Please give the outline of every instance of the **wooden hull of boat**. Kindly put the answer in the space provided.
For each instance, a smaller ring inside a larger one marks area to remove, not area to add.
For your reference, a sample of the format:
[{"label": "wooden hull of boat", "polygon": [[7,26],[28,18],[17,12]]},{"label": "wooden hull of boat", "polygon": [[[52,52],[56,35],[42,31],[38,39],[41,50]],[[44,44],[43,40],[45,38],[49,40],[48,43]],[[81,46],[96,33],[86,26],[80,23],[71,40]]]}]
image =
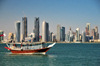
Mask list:
[{"label": "wooden hull of boat", "polygon": [[14,54],[44,54],[51,48],[45,48],[41,49],[31,50],[9,50]]}]

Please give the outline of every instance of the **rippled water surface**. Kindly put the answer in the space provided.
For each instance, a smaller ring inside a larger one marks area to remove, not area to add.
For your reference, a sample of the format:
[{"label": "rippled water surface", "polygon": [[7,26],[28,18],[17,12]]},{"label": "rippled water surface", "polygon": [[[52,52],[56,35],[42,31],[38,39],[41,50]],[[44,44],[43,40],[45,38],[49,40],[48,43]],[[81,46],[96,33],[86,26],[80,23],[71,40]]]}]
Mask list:
[{"label": "rippled water surface", "polygon": [[48,51],[46,55],[16,55],[12,54],[7,50],[3,47],[7,46],[4,44],[0,44],[0,66],[100,66],[100,44],[85,44],[79,43],[81,44],[57,44],[52,48]]}]

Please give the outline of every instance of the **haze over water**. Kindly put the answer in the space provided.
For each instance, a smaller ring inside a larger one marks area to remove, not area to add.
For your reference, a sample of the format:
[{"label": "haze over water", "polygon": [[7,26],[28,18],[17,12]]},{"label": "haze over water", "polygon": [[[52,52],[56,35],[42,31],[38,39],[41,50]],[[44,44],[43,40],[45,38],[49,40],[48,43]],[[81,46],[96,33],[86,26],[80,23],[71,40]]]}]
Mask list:
[{"label": "haze over water", "polygon": [[95,43],[91,44],[93,43],[89,44],[91,43],[87,44],[80,43],[78,44],[74,43],[72,44],[57,44],[52,48],[48,51],[46,55],[14,55],[9,52],[9,51],[4,48],[7,45],[3,44],[0,44],[0,66],[100,66],[100,43]]}]

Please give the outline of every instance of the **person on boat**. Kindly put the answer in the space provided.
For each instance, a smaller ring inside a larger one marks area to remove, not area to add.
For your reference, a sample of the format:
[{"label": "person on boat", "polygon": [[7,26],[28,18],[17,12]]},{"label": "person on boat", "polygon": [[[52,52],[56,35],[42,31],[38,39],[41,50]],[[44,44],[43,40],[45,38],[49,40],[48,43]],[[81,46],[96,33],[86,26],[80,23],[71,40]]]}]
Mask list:
[{"label": "person on boat", "polygon": [[26,44],[27,48],[28,50],[29,48],[29,44]]},{"label": "person on boat", "polygon": [[21,46],[22,48],[22,44],[21,42]]},{"label": "person on boat", "polygon": [[43,48],[47,47],[45,46],[45,42],[42,42],[42,48]]},{"label": "person on boat", "polygon": [[14,45],[10,47],[13,49],[15,49],[16,45],[17,44],[12,44]]}]

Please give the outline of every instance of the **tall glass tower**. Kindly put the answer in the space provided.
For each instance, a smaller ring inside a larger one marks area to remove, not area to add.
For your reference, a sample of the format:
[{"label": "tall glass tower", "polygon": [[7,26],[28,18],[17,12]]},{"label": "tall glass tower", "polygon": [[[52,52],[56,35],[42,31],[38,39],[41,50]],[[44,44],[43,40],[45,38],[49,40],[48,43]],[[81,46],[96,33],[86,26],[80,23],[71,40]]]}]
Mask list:
[{"label": "tall glass tower", "polygon": [[[90,34],[90,23],[87,23],[86,26],[88,34],[89,36]],[[86,34],[87,34],[87,33],[86,32]]]},{"label": "tall glass tower", "polygon": [[76,30],[76,41],[79,41],[80,39],[80,29],[78,27]]},{"label": "tall glass tower", "polygon": [[95,35],[96,33],[95,37],[96,35],[95,39],[99,39],[98,27],[99,26],[95,26]]},{"label": "tall glass tower", "polygon": [[49,41],[49,24],[47,22],[43,21],[42,26],[42,41],[45,42]]},{"label": "tall glass tower", "polygon": [[49,23],[46,23],[46,41],[49,41]]},{"label": "tall glass tower", "polygon": [[16,41],[19,42],[20,42],[20,21],[17,21],[15,25],[16,37]]},{"label": "tall glass tower", "polygon": [[35,38],[36,40],[34,41],[39,41],[39,17],[35,17],[34,26],[34,30],[33,31],[35,34]]},{"label": "tall glass tower", "polygon": [[61,26],[59,25],[57,25],[57,38],[56,36],[57,41],[60,41],[61,39]]},{"label": "tall glass tower", "polygon": [[52,41],[52,36],[53,32],[50,32],[50,38],[49,36],[51,43]]},{"label": "tall glass tower", "polygon": [[65,27],[62,27],[61,30],[61,41],[65,41]]},{"label": "tall glass tower", "polygon": [[24,41],[26,36],[27,38],[27,17],[22,17],[22,29],[23,39]]},{"label": "tall glass tower", "polygon": [[82,32],[82,42],[85,42],[86,38],[86,36],[85,32]]}]

